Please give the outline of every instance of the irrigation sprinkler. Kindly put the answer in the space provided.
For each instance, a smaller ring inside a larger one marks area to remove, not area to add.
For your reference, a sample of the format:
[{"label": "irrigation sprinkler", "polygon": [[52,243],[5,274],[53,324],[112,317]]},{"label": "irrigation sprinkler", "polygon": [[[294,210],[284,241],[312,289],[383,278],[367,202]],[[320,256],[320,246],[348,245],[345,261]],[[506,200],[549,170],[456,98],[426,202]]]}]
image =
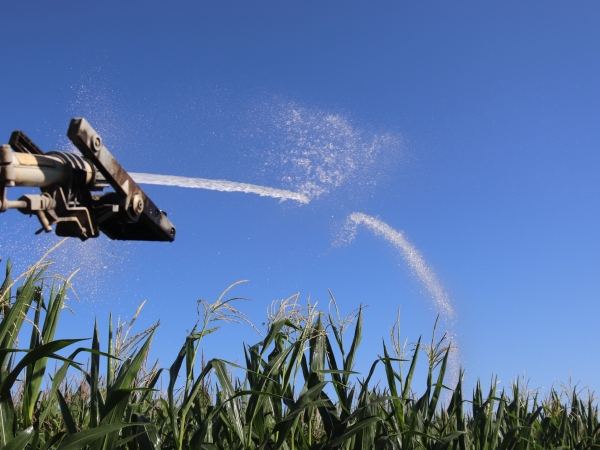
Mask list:
[{"label": "irrigation sprinkler", "polygon": [[[66,134],[83,156],[68,152],[50,151],[45,153],[21,131],[13,131],[8,145],[0,145],[0,213],[14,208],[27,215],[36,215],[42,228],[35,233],[51,232],[54,224],[56,236],[77,237],[83,241],[92,237],[98,237],[101,232],[115,240],[162,241],[174,242],[176,230],[164,211],[158,208],[102,143],[102,139],[84,118],[73,118]],[[16,186],[39,187],[41,194],[26,194],[15,200],[7,200],[7,188]],[[105,188],[112,188],[112,191],[104,192]]]}]

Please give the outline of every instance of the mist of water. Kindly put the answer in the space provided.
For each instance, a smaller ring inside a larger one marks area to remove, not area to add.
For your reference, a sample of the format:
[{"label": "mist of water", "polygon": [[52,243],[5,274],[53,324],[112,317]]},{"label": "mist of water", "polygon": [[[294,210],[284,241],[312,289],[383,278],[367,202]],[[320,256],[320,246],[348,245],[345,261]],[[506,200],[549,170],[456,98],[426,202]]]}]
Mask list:
[{"label": "mist of water", "polygon": [[257,185],[235,182],[224,180],[217,180],[166,175],[160,175],[140,173],[129,173],[136,183],[169,186],[174,186],[188,188],[196,188],[226,192],[237,192],[250,193],[268,197],[277,198],[282,201],[287,200],[293,200],[303,204],[308,204],[310,200],[309,196],[301,193]]},{"label": "mist of water", "polygon": [[375,133],[359,128],[347,117],[314,108],[303,107],[290,101],[270,110],[266,115],[271,122],[271,136],[276,145],[269,153],[268,163],[277,169],[277,173],[284,185],[313,198],[317,198],[343,186],[355,186],[359,189],[364,189],[365,185],[374,185],[377,178],[381,178],[382,167],[386,166],[385,162],[401,151],[401,137],[390,133]]}]

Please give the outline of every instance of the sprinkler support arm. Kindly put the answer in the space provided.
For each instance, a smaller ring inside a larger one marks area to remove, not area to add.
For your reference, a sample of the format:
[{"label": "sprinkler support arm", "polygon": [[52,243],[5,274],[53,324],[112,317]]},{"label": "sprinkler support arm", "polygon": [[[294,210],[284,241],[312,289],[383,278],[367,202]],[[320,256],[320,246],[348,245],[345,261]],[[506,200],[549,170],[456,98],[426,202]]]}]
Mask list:
[{"label": "sprinkler support arm", "polygon": [[[176,229],[167,218],[165,212],[160,210],[129,175],[104,146],[100,137],[84,118],[72,119],[67,135],[84,156],[66,152],[42,152],[23,132],[14,131],[8,144],[0,146],[0,213],[10,209],[18,209],[21,213],[37,216],[42,226],[41,231],[52,232],[52,225],[56,225],[55,233],[60,236],[78,237],[82,240],[98,236],[102,232],[112,239],[123,240],[174,241]],[[6,199],[7,188],[15,186],[40,187],[41,194],[27,194],[15,201]],[[115,191],[103,194],[93,193],[102,191],[109,186]]]}]

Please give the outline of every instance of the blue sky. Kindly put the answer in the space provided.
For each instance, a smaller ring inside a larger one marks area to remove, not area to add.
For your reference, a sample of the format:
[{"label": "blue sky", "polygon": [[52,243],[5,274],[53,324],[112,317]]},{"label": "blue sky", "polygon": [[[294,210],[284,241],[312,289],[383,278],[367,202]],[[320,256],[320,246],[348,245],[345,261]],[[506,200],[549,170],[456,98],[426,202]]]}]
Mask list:
[{"label": "blue sky", "polygon": [[[311,180],[293,158],[304,148],[333,149],[337,163],[319,161],[324,152],[311,155],[309,162],[339,175],[337,186],[321,181],[323,193],[304,206],[246,194],[151,186],[144,189],[179,228],[174,244],[112,242],[104,238],[84,243],[71,242],[56,254],[58,271],[82,267],[74,282],[82,303],[71,303],[77,315],[63,318],[69,337],[90,335],[95,315],[104,325],[109,311],[128,318],[145,299],[144,324],[163,321],[153,349],[167,366],[196,320],[196,299],[212,300],[233,281],[250,279],[233,293],[253,300],[240,306],[259,325],[270,302],[298,292],[326,308],[330,288],[346,314],[366,303],[365,334],[359,367],[364,370],[378,354],[401,306],[403,334],[411,340],[429,335],[437,313],[426,290],[395,248],[362,226],[351,243],[336,247],[350,212],[373,215],[401,232],[421,253],[448,293],[457,315],[453,326],[468,384],[497,374],[503,386],[524,373],[533,388],[572,378],[582,386],[600,387],[600,362],[595,351],[600,304],[599,172],[600,36],[597,30],[598,2],[275,2],[63,2],[7,2],[0,7],[4,20],[0,32],[0,126],[6,142],[12,130],[22,129],[43,149],[69,149],[65,135],[70,117],[85,116],[125,168],[131,171],[230,180],[298,191]],[[0,253],[25,266],[57,240],[53,235],[33,236],[37,223],[13,211],[1,216]],[[229,325],[205,344],[207,353],[242,357],[242,342],[253,343],[259,338],[249,327]]]}]

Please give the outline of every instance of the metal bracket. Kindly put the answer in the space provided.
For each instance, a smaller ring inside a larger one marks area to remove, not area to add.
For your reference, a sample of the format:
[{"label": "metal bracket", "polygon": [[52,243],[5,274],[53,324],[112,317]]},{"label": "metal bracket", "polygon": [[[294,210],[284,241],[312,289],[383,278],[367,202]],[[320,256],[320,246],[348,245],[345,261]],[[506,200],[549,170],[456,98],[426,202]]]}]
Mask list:
[{"label": "metal bracket", "polygon": [[16,152],[43,155],[44,153],[38,146],[21,131],[13,131],[9,140],[9,144]]},{"label": "metal bracket", "polygon": [[[115,191],[118,202],[113,204],[118,206],[118,212],[111,208],[110,213],[99,225],[100,230],[113,239],[126,240],[173,241],[175,237],[175,227],[167,218],[165,213],[159,209],[116,160],[103,144],[102,140],[98,134],[84,118],[76,118],[71,121],[67,135],[84,156],[89,159]],[[103,201],[103,206],[107,205]]]}]

